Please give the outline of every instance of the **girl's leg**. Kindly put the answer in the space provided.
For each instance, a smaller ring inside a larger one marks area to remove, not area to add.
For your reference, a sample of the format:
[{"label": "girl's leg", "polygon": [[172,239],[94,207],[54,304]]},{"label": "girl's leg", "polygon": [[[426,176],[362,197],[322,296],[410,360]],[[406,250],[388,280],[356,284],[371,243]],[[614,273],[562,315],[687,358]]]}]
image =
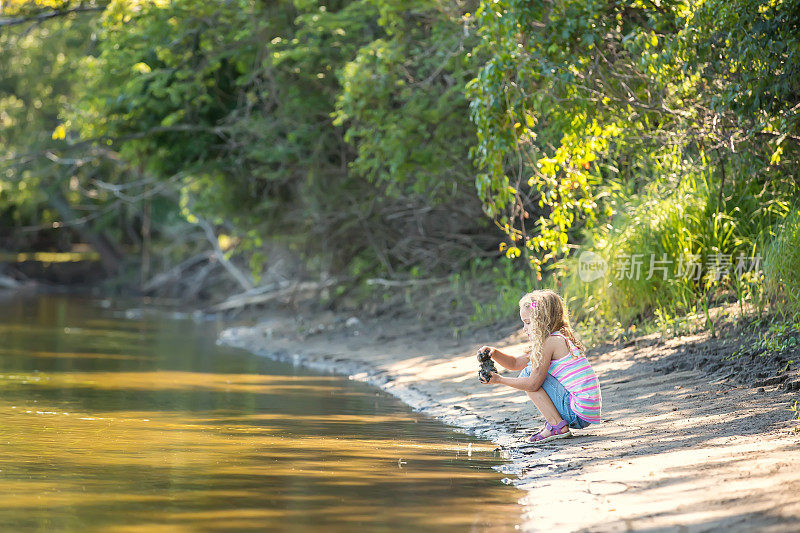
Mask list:
[{"label": "girl's leg", "polygon": [[529,397],[534,403],[537,408],[540,412],[551,425],[556,425],[562,421],[562,417],[556,408],[552,400],[542,387],[533,392],[527,390],[526,392]]},{"label": "girl's leg", "polygon": [[[542,386],[539,390],[532,392],[526,391],[528,395],[545,418],[549,425],[542,429],[537,436],[530,436],[528,442],[534,442],[538,439],[550,437],[555,433],[566,436],[571,435],[570,429],[564,421],[563,416],[554,403],[554,399],[561,402],[564,399],[559,395],[559,391],[557,387],[552,386],[560,383],[555,378],[548,374]],[[564,426],[554,431],[550,429],[553,426],[557,426],[562,423]],[[562,394],[567,394],[567,399],[569,398],[567,390],[563,388]]]}]

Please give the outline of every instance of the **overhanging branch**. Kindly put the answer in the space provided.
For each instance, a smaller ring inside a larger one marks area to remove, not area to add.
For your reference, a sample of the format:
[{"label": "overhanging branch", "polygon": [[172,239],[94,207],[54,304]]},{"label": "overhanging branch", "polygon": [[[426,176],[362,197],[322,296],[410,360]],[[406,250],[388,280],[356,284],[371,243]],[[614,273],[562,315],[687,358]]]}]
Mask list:
[{"label": "overhanging branch", "polygon": [[0,28],[18,25],[32,22],[36,23],[53,18],[64,16],[74,13],[93,12],[102,11],[106,9],[106,5],[100,6],[82,6],[69,9],[52,11],[50,12],[20,17],[10,18],[0,18]]}]

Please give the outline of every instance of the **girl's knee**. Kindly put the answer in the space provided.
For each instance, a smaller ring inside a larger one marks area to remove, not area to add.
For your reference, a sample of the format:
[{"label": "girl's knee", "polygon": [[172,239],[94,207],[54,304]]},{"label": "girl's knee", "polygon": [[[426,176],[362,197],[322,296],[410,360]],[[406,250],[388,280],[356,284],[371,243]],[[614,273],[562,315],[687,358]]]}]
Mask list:
[{"label": "girl's knee", "polygon": [[533,398],[536,397],[540,397],[547,396],[547,393],[541,388],[540,388],[533,391],[526,391],[529,397]]}]

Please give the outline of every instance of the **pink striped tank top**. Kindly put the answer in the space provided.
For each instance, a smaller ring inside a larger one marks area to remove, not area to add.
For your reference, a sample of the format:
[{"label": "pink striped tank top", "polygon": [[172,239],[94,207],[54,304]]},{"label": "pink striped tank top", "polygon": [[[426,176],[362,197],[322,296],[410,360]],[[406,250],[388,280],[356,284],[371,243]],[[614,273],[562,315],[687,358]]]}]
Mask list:
[{"label": "pink striped tank top", "polygon": [[558,335],[566,340],[570,349],[570,355],[551,361],[548,372],[560,382],[570,394],[570,404],[576,415],[587,422],[594,423],[601,423],[601,394],[598,379],[587,358],[574,343],[560,332],[556,331],[551,335]]}]

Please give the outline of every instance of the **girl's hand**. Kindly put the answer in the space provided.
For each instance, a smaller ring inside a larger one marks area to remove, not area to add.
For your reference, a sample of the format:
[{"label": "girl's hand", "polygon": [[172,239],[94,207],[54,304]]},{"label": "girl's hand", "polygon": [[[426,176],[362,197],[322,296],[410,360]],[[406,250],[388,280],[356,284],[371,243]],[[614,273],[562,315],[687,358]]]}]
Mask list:
[{"label": "girl's hand", "polygon": [[491,358],[493,356],[496,349],[494,347],[488,346],[483,346],[477,351],[478,355],[478,359],[480,360],[480,354],[486,350],[489,350],[489,354]]},{"label": "girl's hand", "polygon": [[494,372],[490,372],[489,380],[487,381],[481,380],[481,383],[486,384],[498,384],[501,376],[498,373]]}]

